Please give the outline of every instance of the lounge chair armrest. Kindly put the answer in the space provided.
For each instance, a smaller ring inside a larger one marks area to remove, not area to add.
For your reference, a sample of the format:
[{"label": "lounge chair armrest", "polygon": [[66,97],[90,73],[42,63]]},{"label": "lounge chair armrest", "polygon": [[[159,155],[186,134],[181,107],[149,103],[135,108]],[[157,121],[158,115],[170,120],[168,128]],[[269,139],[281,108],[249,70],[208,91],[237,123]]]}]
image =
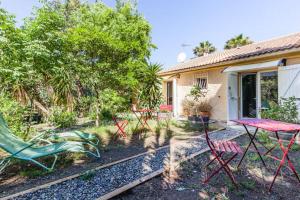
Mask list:
[{"label": "lounge chair armrest", "polygon": [[42,138],[43,137],[48,133],[49,133],[49,131],[45,131],[43,132],[30,140],[28,142],[32,143],[27,146],[23,148],[11,155],[9,156],[12,157],[20,153],[26,149],[31,147],[38,143],[40,141],[41,141],[45,142],[49,144],[53,144],[53,143],[47,140]]},{"label": "lounge chair armrest", "polygon": [[42,138],[43,140],[46,135],[48,136],[49,134],[52,135],[55,133],[51,130],[46,130],[48,131],[45,131],[39,134],[33,138],[28,141],[29,142],[37,142],[41,140]]}]

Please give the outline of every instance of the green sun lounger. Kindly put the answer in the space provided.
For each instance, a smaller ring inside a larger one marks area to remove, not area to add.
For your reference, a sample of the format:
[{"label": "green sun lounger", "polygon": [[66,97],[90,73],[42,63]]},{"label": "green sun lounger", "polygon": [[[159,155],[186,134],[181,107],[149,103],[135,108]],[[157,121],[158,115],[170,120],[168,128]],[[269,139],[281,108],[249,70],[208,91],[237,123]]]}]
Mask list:
[{"label": "green sun lounger", "polygon": [[[59,153],[66,152],[81,152],[90,154],[96,157],[100,157],[99,151],[97,147],[86,142],[69,141],[65,141],[56,143],[53,143],[43,138],[47,134],[49,133],[45,132],[26,142],[12,134],[12,133],[5,122],[0,112],[0,148],[7,152],[8,156],[0,160],[0,174],[9,163],[13,159],[18,159],[26,161],[30,161],[47,170],[52,170],[56,163]],[[36,160],[39,158],[47,157],[53,155],[54,159],[51,166],[48,167]],[[95,149],[96,153],[90,151],[85,148],[85,144]],[[37,144],[41,141],[48,144],[47,145],[41,146]]]},{"label": "green sun lounger", "polygon": [[50,140],[57,141],[63,140],[64,141],[84,141],[91,144],[91,145],[96,146],[99,144],[99,140],[96,136],[95,134],[86,133],[81,131],[69,131],[67,132],[58,133],[52,132]]}]

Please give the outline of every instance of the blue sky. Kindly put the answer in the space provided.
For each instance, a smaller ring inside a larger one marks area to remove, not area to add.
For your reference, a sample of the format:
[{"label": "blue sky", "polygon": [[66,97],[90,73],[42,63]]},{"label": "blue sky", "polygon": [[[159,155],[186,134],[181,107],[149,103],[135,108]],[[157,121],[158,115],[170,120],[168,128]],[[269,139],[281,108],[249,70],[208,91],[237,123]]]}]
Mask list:
[{"label": "blue sky", "polygon": [[[192,48],[197,45],[200,41],[208,40],[216,46],[218,50],[222,50],[226,40],[238,34],[243,33],[255,41],[259,41],[296,32],[300,32],[300,0],[196,0],[139,0],[138,4],[139,10],[151,24],[153,28],[152,33],[153,42],[157,45],[158,49],[153,52],[151,59],[154,62],[158,62],[164,65],[165,69],[177,63],[176,59],[179,52],[183,51],[187,53],[188,57],[193,57]],[[22,18],[30,15],[33,6],[39,6],[38,0],[0,0],[2,2],[0,5],[11,13],[15,14],[19,25],[22,24]],[[103,0],[108,6],[114,6],[114,0]],[[191,44],[192,46],[182,49],[181,44]]]}]

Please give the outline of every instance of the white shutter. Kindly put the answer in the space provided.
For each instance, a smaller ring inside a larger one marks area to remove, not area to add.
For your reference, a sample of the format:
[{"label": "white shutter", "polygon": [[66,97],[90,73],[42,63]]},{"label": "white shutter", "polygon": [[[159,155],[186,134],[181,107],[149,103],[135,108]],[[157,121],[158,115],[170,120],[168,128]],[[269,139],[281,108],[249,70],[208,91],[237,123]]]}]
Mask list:
[{"label": "white shutter", "polygon": [[227,73],[227,101],[228,99],[227,106],[227,123],[230,124],[231,124],[230,120],[238,119],[238,74],[234,72],[230,73]]},{"label": "white shutter", "polygon": [[300,64],[295,64],[297,65],[283,66],[278,68],[278,91],[279,97],[287,98],[290,97],[294,96],[297,98],[297,102],[299,115],[299,120],[300,118]]}]

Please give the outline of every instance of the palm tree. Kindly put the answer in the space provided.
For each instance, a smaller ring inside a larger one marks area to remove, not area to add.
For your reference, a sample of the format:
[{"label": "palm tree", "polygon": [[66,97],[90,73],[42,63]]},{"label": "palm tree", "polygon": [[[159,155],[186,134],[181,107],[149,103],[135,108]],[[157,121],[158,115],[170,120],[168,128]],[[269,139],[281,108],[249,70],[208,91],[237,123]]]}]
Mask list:
[{"label": "palm tree", "polygon": [[253,43],[254,42],[250,40],[249,37],[245,36],[242,34],[239,35],[232,38],[227,41],[224,47],[224,49],[230,49],[234,48],[239,47]]},{"label": "palm tree", "polygon": [[152,109],[154,109],[161,104],[162,98],[161,89],[162,79],[158,74],[162,69],[162,65],[161,65],[157,63],[149,63],[147,67],[144,72],[144,77],[142,86],[141,90],[140,99],[141,103],[146,107]]},{"label": "palm tree", "polygon": [[216,51],[216,48],[208,41],[203,41],[205,42],[200,42],[198,47],[197,45],[193,50],[194,55],[198,56],[199,57],[205,55],[206,55],[215,51]]}]

